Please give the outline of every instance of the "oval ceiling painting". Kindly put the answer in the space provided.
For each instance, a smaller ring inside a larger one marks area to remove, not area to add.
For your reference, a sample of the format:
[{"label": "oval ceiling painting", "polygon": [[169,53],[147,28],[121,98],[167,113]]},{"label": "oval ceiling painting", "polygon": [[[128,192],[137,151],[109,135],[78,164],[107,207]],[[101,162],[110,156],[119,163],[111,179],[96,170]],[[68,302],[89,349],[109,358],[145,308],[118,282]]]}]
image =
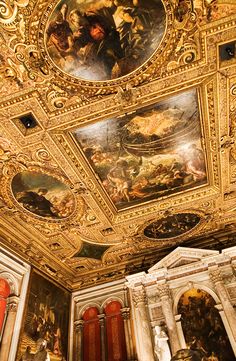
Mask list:
[{"label": "oval ceiling painting", "polygon": [[174,214],[156,221],[148,225],[144,230],[144,234],[147,238],[154,239],[167,239],[177,237],[184,234],[194,228],[200,221],[200,216],[196,214],[190,213],[181,213],[177,214]]},{"label": "oval ceiling painting", "polygon": [[152,55],[159,45],[165,31],[166,19],[165,10],[161,0],[64,0],[59,2],[49,19],[46,30],[45,40],[48,52],[52,60],[60,69],[68,74],[85,80],[96,81],[101,81],[113,79],[123,76],[135,70],[145,62]]},{"label": "oval ceiling painting", "polygon": [[38,216],[47,217],[54,219],[61,219],[70,216],[75,208],[75,200],[73,194],[67,186],[57,179],[49,175],[32,171],[25,171],[17,174],[12,181],[12,190],[15,198],[22,207]]}]

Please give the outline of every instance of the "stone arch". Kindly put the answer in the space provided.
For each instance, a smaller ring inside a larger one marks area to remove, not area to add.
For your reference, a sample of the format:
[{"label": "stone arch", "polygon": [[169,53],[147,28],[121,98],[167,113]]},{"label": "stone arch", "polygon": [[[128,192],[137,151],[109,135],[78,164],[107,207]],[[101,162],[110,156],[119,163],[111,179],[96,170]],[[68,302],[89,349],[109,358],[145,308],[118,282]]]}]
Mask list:
[{"label": "stone arch", "polygon": [[180,288],[176,294],[175,294],[173,306],[174,315],[177,315],[178,313],[178,304],[181,297],[184,293],[192,289],[193,288],[200,289],[206,292],[211,295],[214,300],[215,300],[216,304],[220,304],[220,300],[216,293],[209,287],[195,282],[189,282],[188,284]]},{"label": "stone arch", "polygon": [[9,284],[11,292],[10,295],[14,295],[19,296],[20,291],[19,282],[11,273],[4,271],[2,272],[0,272],[0,277],[5,279]]},{"label": "stone arch", "polygon": [[102,314],[102,308],[100,304],[96,302],[90,302],[86,304],[79,310],[78,317],[78,319],[82,319],[83,315],[86,311],[88,309],[92,307],[94,307],[98,309],[98,313],[101,314]]},{"label": "stone arch", "polygon": [[124,302],[121,298],[116,296],[111,296],[113,297],[109,297],[104,301],[103,302],[101,306],[102,310],[104,310],[107,305],[112,302],[115,301],[119,302],[121,304],[121,308],[125,307]]}]

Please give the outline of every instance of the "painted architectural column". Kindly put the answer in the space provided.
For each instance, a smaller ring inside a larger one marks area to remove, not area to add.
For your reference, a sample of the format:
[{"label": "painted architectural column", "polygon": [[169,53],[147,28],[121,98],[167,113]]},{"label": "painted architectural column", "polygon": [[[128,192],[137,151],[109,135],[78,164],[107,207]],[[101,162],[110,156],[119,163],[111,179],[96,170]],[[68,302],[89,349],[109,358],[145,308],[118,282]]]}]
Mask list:
[{"label": "painted architectural column", "polygon": [[75,328],[75,361],[82,361],[83,349],[83,339],[82,341],[83,333],[83,325],[84,321],[82,320],[78,320],[74,322]]},{"label": "painted architectural column", "polygon": [[12,335],[15,323],[16,315],[19,301],[18,297],[13,296],[8,299],[7,310],[7,315],[6,322],[3,335],[0,352],[0,360],[2,361],[6,361],[8,360],[9,352],[10,350],[12,337],[9,336]]},{"label": "painted architectural column", "polygon": [[130,316],[130,309],[128,308],[123,308],[121,311],[123,319],[124,319],[124,324],[125,336],[127,355],[127,359],[128,361],[133,359],[133,354],[132,337],[131,333]]},{"label": "painted architectural column", "polygon": [[101,315],[98,315],[100,326],[101,343],[101,351],[102,361],[106,361],[106,351],[105,334],[105,315],[103,314],[99,314]]},{"label": "painted architectural column", "polygon": [[223,282],[223,281],[220,270],[218,268],[214,269],[209,269],[210,273],[210,277],[215,287],[218,296],[222,304],[223,309],[233,336],[235,341],[236,341],[236,314],[232,305],[226,288]]},{"label": "painted architectural column", "polygon": [[137,335],[137,339],[138,361],[155,361],[153,350],[152,337],[151,330],[151,326],[148,313],[147,312],[147,300],[145,290],[144,288],[137,290],[132,290],[132,297],[134,305],[134,317],[136,325]]},{"label": "painted architectural column", "polygon": [[173,356],[180,348],[181,350],[181,345],[178,336],[178,332],[176,323],[173,311],[171,294],[170,293],[169,286],[166,284],[160,284],[162,285],[158,285],[158,291],[161,301],[163,316],[164,314],[166,324],[168,331],[168,335],[171,347],[171,349]]}]

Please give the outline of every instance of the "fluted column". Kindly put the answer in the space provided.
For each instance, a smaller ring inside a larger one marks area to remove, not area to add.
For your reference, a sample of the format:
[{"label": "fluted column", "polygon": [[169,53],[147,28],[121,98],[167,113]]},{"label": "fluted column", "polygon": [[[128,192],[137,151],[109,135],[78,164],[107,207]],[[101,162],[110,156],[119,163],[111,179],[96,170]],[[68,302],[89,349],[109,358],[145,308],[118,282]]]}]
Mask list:
[{"label": "fluted column", "polygon": [[226,288],[223,282],[223,281],[220,270],[218,268],[214,269],[209,269],[210,273],[210,277],[215,287],[218,296],[222,304],[223,309],[226,317],[233,336],[235,341],[236,341],[236,314],[232,305]]},{"label": "fluted column", "polygon": [[130,309],[128,308],[122,308],[121,311],[124,322],[125,339],[126,343],[127,359],[128,361],[133,359],[133,354],[132,337],[131,333],[130,316]]},{"label": "fluted column", "polygon": [[83,343],[82,345],[83,339],[83,325],[84,321],[82,320],[77,320],[74,322],[75,328],[75,361],[82,361],[83,349]]},{"label": "fluted column", "polygon": [[103,314],[99,314],[101,315],[98,315],[100,326],[101,343],[101,347],[102,361],[106,361],[106,346],[105,339],[106,341],[105,334],[105,315]]},{"label": "fluted column", "polygon": [[171,295],[169,290],[169,286],[166,284],[161,284],[163,285],[158,285],[158,292],[161,300],[162,310],[163,314],[165,318],[165,322],[168,330],[168,334],[171,347],[172,354],[174,355],[181,347],[178,335],[177,327],[173,311]]},{"label": "fluted column", "polygon": [[151,327],[147,310],[147,301],[145,292],[144,288],[137,290],[133,290],[132,295],[134,306],[134,316],[136,324],[136,328],[138,340],[137,341],[138,357],[138,361],[154,361],[153,346],[152,342]]},{"label": "fluted column", "polygon": [[8,359],[9,352],[10,350],[12,337],[9,335],[12,335],[14,328],[16,316],[18,305],[19,300],[18,297],[12,297],[8,299],[7,310],[7,315],[6,322],[3,335],[0,352],[0,360],[3,361],[7,361]]}]

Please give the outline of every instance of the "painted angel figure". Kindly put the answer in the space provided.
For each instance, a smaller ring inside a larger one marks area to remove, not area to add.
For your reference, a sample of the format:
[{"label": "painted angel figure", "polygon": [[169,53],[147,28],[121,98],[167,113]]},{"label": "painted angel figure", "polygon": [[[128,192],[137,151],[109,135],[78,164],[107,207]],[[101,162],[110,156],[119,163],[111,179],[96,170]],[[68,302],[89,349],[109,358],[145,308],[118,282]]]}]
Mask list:
[{"label": "painted angel figure", "polygon": [[166,334],[161,328],[160,326],[155,326],[155,336],[154,340],[155,342],[155,346],[154,351],[159,361],[170,361],[171,359],[171,355],[168,343],[168,338]]}]

